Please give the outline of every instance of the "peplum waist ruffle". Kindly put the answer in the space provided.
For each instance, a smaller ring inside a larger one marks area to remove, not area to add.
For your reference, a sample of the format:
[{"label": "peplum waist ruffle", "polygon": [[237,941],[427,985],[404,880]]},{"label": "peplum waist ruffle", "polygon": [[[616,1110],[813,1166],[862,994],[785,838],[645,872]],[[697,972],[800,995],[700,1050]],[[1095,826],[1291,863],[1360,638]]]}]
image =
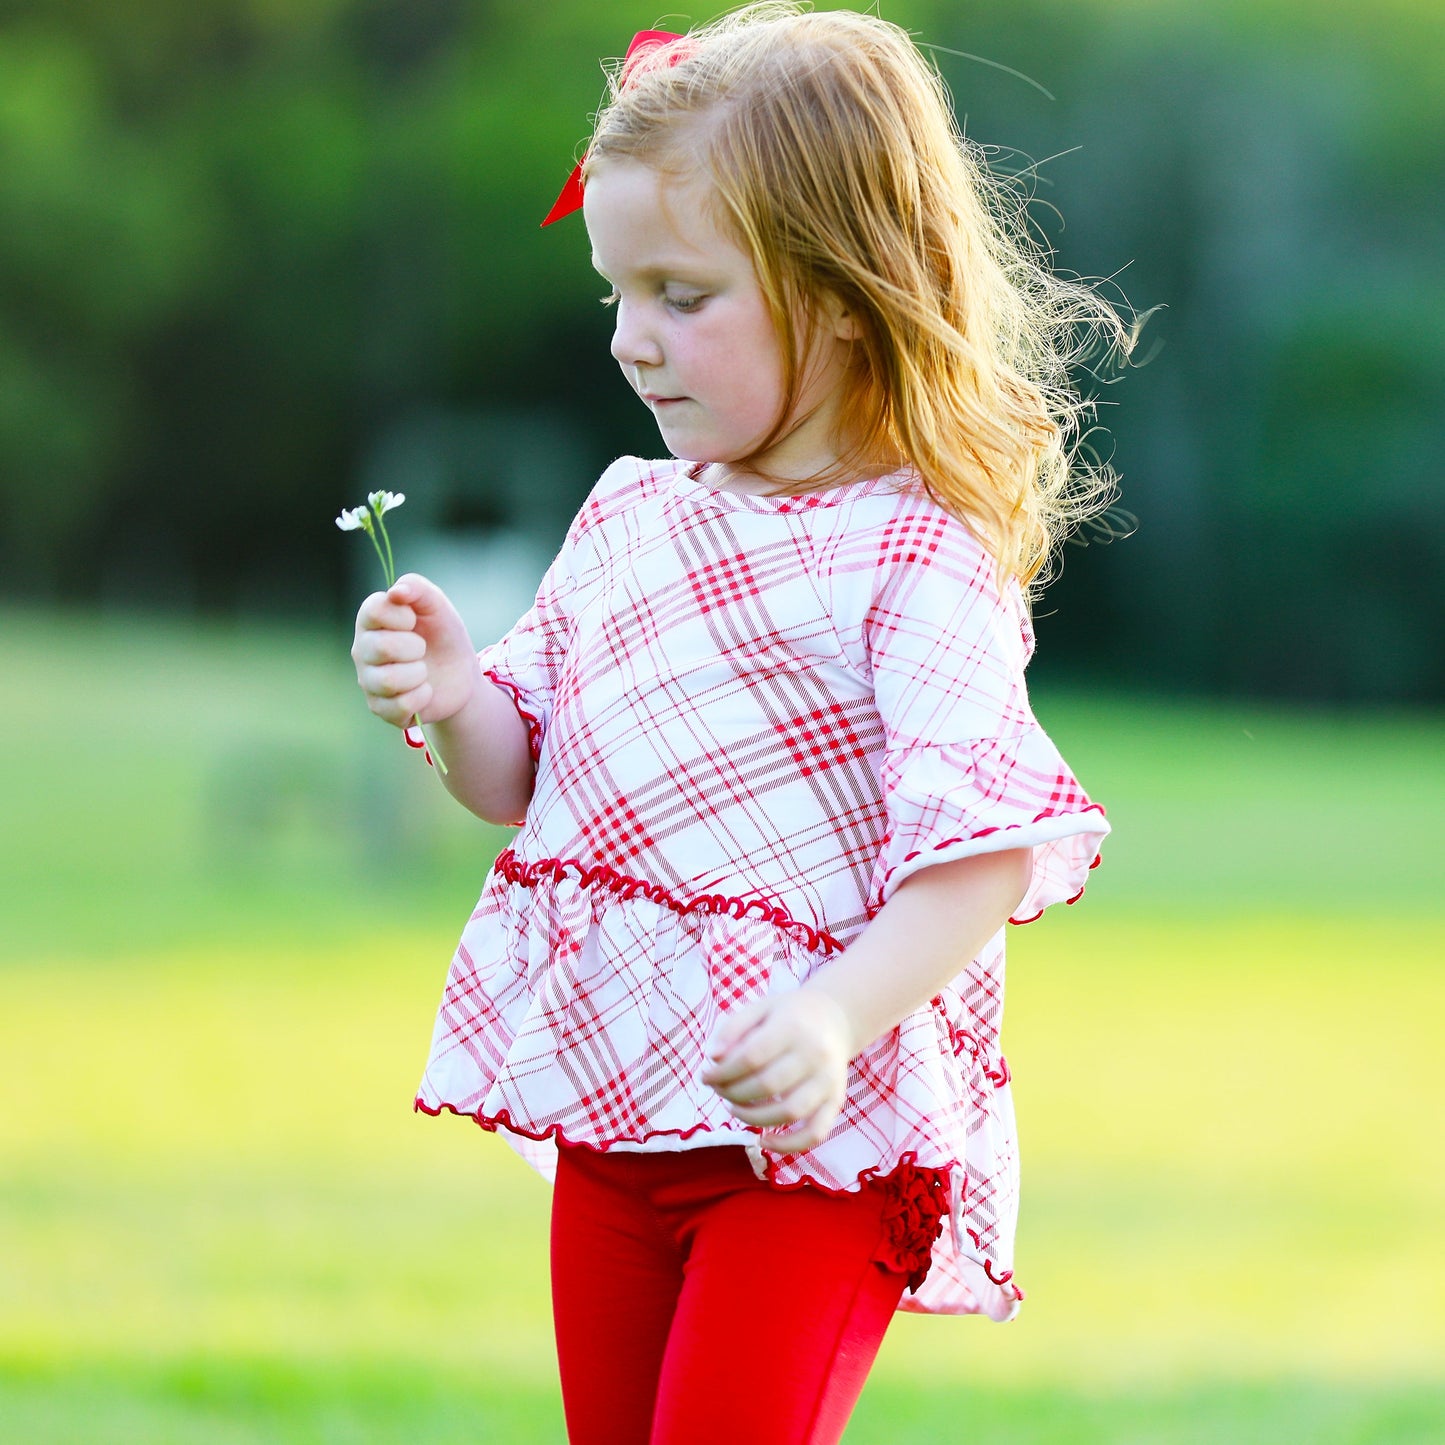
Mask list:
[{"label": "peplum waist ruffle", "polygon": [[534,862],[523,862],[508,848],[496,859],[495,871],[509,882],[533,888],[543,879],[561,880],[572,874],[584,890],[601,889],[625,901],[638,898],[657,903],[678,915],[724,915],[741,921],[753,917],[772,924],[808,949],[830,953],[842,950],[843,945],[829,932],[790,915],[785,907],[758,896],[743,896],[703,891],[681,896],[663,885],[620,873],[607,864],[590,864],[574,859],[545,858]]},{"label": "peplum waist ruffle", "polygon": [[[655,884],[599,866],[554,859],[522,860],[508,850],[498,859],[451,963],[416,1107],[428,1113],[455,1112],[498,1132],[547,1178],[555,1172],[556,1141],[632,1151],[730,1145],[745,1147],[757,1172],[776,1186],[849,1191],[901,1171],[933,1171],[932,1196],[947,1193],[949,1205],[926,1267],[909,1267],[916,1292],[904,1295],[904,1309],[1012,1317],[1021,1294],[1009,1282],[1018,1179],[1008,1069],[997,1049],[997,1019],[976,1012],[967,1000],[995,995],[972,982],[1002,968],[1002,937],[951,986],[852,1061],[844,1111],[828,1140],[803,1155],[772,1155],[701,1079],[706,1042],[724,1013],[761,994],[798,987],[842,945],[827,931],[765,899],[707,893],[683,898]],[[910,1216],[905,1234],[916,1251],[934,1218]]]},{"label": "peplum waist ruffle", "polygon": [[659,885],[598,865],[552,859],[523,861],[508,849],[499,858],[460,940],[445,987],[419,1103],[491,1120],[521,1136],[614,1146],[719,1133],[718,1143],[756,1143],[756,1132],[735,1121],[723,1101],[700,1080],[706,1043],[725,1011],[760,994],[798,986],[821,958],[842,945],[807,920],[794,920],[772,902],[706,893],[681,899]]}]

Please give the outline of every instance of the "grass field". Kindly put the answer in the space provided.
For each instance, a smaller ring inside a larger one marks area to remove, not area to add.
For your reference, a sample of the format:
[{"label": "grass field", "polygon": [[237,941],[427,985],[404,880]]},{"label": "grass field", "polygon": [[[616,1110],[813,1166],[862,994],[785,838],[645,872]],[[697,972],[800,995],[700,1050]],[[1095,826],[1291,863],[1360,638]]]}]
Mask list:
[{"label": "grass field", "polygon": [[[343,639],[11,612],[0,616],[4,665],[50,706],[0,754],[6,916],[0,942],[0,1440],[22,1442],[561,1442],[544,1268],[547,1190],[502,1144],[460,1121],[418,1119],[409,1111],[450,946],[500,834],[469,823],[355,697]],[[1038,697],[1039,711],[1118,828],[1084,903],[1013,933],[1006,1047],[1016,1075],[1025,1174],[1018,1268],[1030,1298],[1018,1323],[900,1318],[846,1438],[864,1442],[1421,1442],[1445,1440],[1445,1063],[1437,1040],[1445,995],[1445,876],[1433,827],[1445,789],[1445,726],[1439,718],[1313,716],[1113,698]]]}]

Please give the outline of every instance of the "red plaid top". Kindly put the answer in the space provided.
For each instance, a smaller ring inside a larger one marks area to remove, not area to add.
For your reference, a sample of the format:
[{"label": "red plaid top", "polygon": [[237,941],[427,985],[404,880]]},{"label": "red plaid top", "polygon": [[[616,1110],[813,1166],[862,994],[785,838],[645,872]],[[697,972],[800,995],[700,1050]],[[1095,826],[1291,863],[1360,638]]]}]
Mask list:
[{"label": "red plaid top", "polygon": [[1020,846],[1034,847],[1033,881],[1016,923],[1080,893],[1108,826],[1032,716],[1023,678],[1033,638],[1017,587],[998,592],[992,561],[968,529],[899,474],[795,498],[767,498],[711,489],[683,462],[621,459],[608,469],[577,517],[528,614],[480,660],[528,721],[537,768],[534,796],[515,840],[494,865],[451,965],[417,1107],[472,1116],[550,1174],[557,1138],[607,1148],[675,1149],[741,1142],[771,1182],[846,1190],[911,1162],[947,1173],[953,1208],[922,1287],[903,1308],[1012,1317],[1020,1294],[1010,1281],[1018,1174],[1008,1068],[999,1047],[1004,970],[1003,931],[938,995],[852,1061],[846,1107],[828,1139],[804,1155],[772,1155],[700,1079],[704,1045],[722,1013],[763,992],[797,987],[854,937],[906,876],[931,863]]}]

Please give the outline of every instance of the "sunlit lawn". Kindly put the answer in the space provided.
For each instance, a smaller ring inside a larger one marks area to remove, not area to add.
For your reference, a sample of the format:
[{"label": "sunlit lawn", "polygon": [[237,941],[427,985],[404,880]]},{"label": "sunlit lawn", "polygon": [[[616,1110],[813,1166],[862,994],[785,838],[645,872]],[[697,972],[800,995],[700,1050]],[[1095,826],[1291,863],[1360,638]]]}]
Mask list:
[{"label": "sunlit lawn", "polygon": [[[30,1442],[561,1441],[545,1272],[547,1191],[502,1144],[463,1122],[409,1112],[451,943],[497,837],[443,811],[425,767],[370,721],[352,693],[343,640],[10,615],[0,616],[4,666],[58,705],[3,755],[5,916],[0,971],[0,1440]],[[848,1441],[1427,1441],[1445,1439],[1445,1164],[1441,1148],[1445,918],[1435,814],[1445,789],[1445,726],[1417,718],[1340,721],[1249,710],[1039,697],[1039,709],[1120,829],[1083,904],[1013,935],[1006,1048],[1017,1079],[1025,1177],[1018,1274],[1030,1297],[1018,1323],[901,1318],[891,1334]]]}]

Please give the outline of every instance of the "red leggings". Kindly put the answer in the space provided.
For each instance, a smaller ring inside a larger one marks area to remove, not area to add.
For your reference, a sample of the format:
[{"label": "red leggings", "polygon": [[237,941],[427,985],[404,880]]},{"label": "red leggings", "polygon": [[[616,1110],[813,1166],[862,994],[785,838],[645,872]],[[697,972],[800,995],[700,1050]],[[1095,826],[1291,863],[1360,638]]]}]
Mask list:
[{"label": "red leggings", "polygon": [[671,1153],[606,1153],[563,1145],[553,1200],[551,1244],[553,1304],[564,1406],[571,1445],[817,1445],[839,1441],[906,1282],[905,1275],[874,1260],[884,1235],[885,1185],[872,1182],[856,1194],[832,1195],[810,1188],[781,1191],[757,1179],[741,1146],[710,1147]]}]

